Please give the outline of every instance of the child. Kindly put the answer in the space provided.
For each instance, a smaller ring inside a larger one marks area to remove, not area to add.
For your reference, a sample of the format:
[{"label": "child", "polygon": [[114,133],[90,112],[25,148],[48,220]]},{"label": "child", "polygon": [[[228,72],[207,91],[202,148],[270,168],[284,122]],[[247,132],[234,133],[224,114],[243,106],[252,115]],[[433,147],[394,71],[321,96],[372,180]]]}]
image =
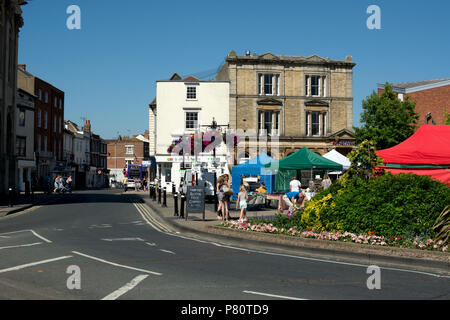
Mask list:
[{"label": "child", "polygon": [[248,195],[246,189],[244,185],[241,185],[240,188],[240,192],[238,193],[238,197],[236,203],[237,208],[238,206],[238,204],[241,210],[240,217],[240,222],[242,222],[247,221],[246,214],[247,205]]}]

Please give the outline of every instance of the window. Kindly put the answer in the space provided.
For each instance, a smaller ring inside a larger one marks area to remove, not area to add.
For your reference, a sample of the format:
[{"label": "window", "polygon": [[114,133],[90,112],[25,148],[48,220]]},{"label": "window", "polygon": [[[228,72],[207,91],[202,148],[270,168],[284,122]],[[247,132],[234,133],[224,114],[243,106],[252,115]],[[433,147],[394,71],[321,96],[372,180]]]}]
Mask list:
[{"label": "window", "polygon": [[134,146],[132,145],[126,145],[125,148],[125,153],[128,154],[134,154]]},{"label": "window", "polygon": [[59,124],[58,129],[59,127],[59,133],[63,132],[62,131],[62,124],[61,117],[59,117]]},{"label": "window", "polygon": [[48,103],[48,97],[49,99],[48,95],[48,92],[45,92],[45,103]]},{"label": "window", "polygon": [[187,100],[196,100],[197,98],[196,91],[196,87],[194,86],[187,86]]},{"label": "window", "polygon": [[312,120],[311,119],[312,125],[312,135],[315,136],[319,135],[320,134],[319,130],[320,131],[319,127],[320,121],[320,113],[318,112],[312,112],[311,116]]},{"label": "window", "polygon": [[54,100],[54,107],[57,108],[58,102],[57,103],[57,98],[55,95]]},{"label": "window", "polygon": [[41,135],[37,135],[37,151],[40,152],[41,150]]},{"label": "window", "polygon": [[311,96],[319,96],[319,83],[320,77],[318,76],[311,76]]},{"label": "window", "polygon": [[25,111],[26,113],[25,109],[20,109],[19,114],[19,126],[24,127],[25,125]]},{"label": "window", "polygon": [[59,109],[62,109],[62,100],[60,97],[59,102]]},{"label": "window", "polygon": [[39,101],[42,101],[42,91],[40,88],[38,91],[38,95]]},{"label": "window", "polygon": [[45,130],[46,129],[48,128],[48,115],[47,111],[44,111],[44,122],[43,126]]},{"label": "window", "polygon": [[314,75],[315,76],[305,76],[305,95],[308,96],[326,96],[326,77],[322,76],[318,76]]},{"label": "window", "polygon": [[54,119],[53,130],[56,134],[57,130],[57,119],[55,114]]},{"label": "window", "polygon": [[198,127],[198,112],[186,112],[185,115],[185,129],[194,129]]},{"label": "window", "polygon": [[261,95],[279,95],[279,75],[269,74],[259,74],[258,77],[258,94]]},{"label": "window", "polygon": [[44,136],[44,142],[43,151],[47,152],[46,151],[48,150],[47,145],[47,136]]},{"label": "window", "polygon": [[270,135],[276,135],[278,134],[279,126],[279,112],[275,111],[259,111],[258,116],[258,123],[259,135],[263,134],[264,133]]},{"label": "window", "polygon": [[18,156],[25,157],[26,155],[26,137],[22,137],[18,136],[16,138],[16,155]]}]

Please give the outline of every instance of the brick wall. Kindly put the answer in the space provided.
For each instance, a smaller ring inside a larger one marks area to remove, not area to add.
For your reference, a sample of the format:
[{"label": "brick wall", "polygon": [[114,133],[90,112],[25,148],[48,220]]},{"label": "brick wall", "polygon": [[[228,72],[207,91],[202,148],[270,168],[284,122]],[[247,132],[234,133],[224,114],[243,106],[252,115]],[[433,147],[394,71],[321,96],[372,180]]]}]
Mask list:
[{"label": "brick wall", "polygon": [[[444,111],[446,110],[450,112],[450,85],[446,86],[425,90],[414,92],[406,94],[411,100],[416,102],[416,106],[415,110],[419,115],[420,117],[417,124],[421,125],[426,123],[425,117],[428,112],[430,112],[434,120],[437,125],[444,125]],[[380,94],[385,90],[381,89],[378,89],[378,94]]]}]

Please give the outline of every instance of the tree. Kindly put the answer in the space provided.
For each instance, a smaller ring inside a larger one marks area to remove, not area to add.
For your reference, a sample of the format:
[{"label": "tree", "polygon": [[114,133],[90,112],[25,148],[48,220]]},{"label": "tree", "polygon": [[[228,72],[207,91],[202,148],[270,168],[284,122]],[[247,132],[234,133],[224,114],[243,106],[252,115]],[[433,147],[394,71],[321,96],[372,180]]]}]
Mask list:
[{"label": "tree", "polygon": [[361,115],[361,123],[364,125],[360,128],[354,127],[355,133],[355,141],[358,145],[365,140],[370,140],[374,142],[375,146],[378,150],[392,147],[402,142],[411,136],[415,132],[417,123],[419,116],[415,111],[415,102],[409,100],[407,95],[403,101],[398,99],[397,93],[393,92],[392,86],[387,82],[383,93],[379,95],[374,92],[362,102],[363,113]]},{"label": "tree", "polygon": [[444,119],[445,125],[450,125],[450,111],[449,113],[446,109],[444,112]]}]

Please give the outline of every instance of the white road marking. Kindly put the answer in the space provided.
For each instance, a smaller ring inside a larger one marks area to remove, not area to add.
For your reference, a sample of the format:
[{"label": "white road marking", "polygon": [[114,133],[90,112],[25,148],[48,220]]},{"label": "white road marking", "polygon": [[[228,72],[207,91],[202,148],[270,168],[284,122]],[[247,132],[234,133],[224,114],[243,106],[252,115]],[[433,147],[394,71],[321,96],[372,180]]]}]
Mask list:
[{"label": "white road marking", "polygon": [[8,239],[12,237],[7,236],[0,236],[0,238],[3,238]]},{"label": "white road marking", "polygon": [[74,256],[63,256],[57,258],[39,261],[13,267],[5,269],[0,270],[0,273],[10,272],[11,271],[15,271],[29,267],[35,266],[37,265],[44,264],[48,263],[65,259],[71,258]]},{"label": "white road marking", "polygon": [[278,298],[290,300],[307,300],[309,299],[304,299],[300,298],[292,297],[277,295],[265,293],[250,291],[246,291],[246,290],[242,292],[244,293],[258,295],[271,297],[276,298]]},{"label": "white road marking", "polygon": [[139,238],[115,238],[111,239],[102,239],[100,240],[112,242],[113,241],[144,241],[143,239]]},{"label": "white road marking", "polygon": [[15,248],[24,247],[28,247],[42,244],[42,242],[38,242],[38,243],[27,244],[21,245],[12,246],[0,247],[0,250],[5,249]]},{"label": "white road marking", "polygon": [[124,265],[119,264],[112,262],[99,258],[87,255],[76,251],[72,251],[72,253],[88,258],[101,262],[115,266],[127,269],[133,270],[150,274],[162,276],[162,273],[155,272],[147,270],[136,268]]},{"label": "white road marking", "polygon": [[128,292],[138,285],[139,283],[148,277],[148,275],[139,275],[133,279],[128,283],[122,287],[103,298],[102,300],[115,300],[124,294]]},{"label": "white road marking", "polygon": [[152,243],[146,242],[147,245],[152,246],[156,246],[156,243]]},{"label": "white road marking", "polygon": [[22,230],[11,232],[6,233],[2,233],[0,236],[2,235],[11,234],[19,233],[24,232],[30,232],[37,237],[42,240],[48,243],[52,243],[53,242],[43,237],[38,234],[33,230],[29,229],[30,230]]},{"label": "white road marking", "polygon": [[112,226],[110,225],[93,225],[89,226],[89,228],[112,228]]},{"label": "white road marking", "polygon": [[159,249],[161,251],[167,253],[174,254],[175,256],[175,253],[169,250]]}]

